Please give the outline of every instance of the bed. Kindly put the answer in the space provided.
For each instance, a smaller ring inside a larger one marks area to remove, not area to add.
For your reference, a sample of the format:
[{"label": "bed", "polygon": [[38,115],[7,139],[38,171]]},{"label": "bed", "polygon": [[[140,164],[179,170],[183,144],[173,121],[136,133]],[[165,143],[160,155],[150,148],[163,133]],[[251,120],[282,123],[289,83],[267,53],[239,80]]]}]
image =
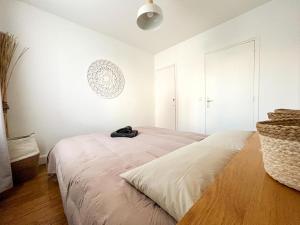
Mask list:
[{"label": "bed", "polygon": [[154,202],[129,184],[123,179],[119,175],[124,172],[167,154],[179,148],[204,139],[204,135],[194,133],[182,132],[177,132],[165,129],[146,127],[138,128],[140,134],[136,137],[131,139],[125,138],[111,138],[108,133],[100,133],[78,136],[62,140],[53,149],[48,156],[48,174],[56,174],[60,189],[65,212],[69,225],[173,225],[177,222]]}]

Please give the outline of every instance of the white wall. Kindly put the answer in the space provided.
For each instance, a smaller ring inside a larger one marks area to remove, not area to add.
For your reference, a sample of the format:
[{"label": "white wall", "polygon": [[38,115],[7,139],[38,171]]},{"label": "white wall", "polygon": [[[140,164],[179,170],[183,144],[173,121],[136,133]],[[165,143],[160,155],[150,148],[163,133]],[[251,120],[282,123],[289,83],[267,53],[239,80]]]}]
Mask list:
[{"label": "white wall", "polygon": [[[9,101],[11,109],[9,115],[9,120],[11,136],[24,135],[35,131],[43,154],[47,153],[52,146],[61,138],[78,134],[102,131],[108,131],[129,124],[136,125],[154,125],[153,70],[153,56],[143,51],[111,38],[80,26],[48,13],[39,10],[24,3],[11,0],[0,0],[0,30],[14,33],[19,39],[22,47],[30,48],[16,70],[9,91]],[[273,1],[190,39],[155,55],[155,65],[156,69],[172,64],[176,64],[178,89],[178,129],[185,130],[203,132],[204,112],[204,86],[203,59],[206,52],[253,38],[259,42],[260,82],[260,104],[259,119],[265,119],[267,112],[279,107],[300,107],[300,0],[274,0]],[[119,65],[125,75],[126,83],[124,91],[118,98],[109,101],[98,96],[89,88],[86,77],[87,68],[94,60],[102,58],[108,59]]]},{"label": "white wall", "polygon": [[[47,153],[58,140],[64,137],[86,133],[108,131],[127,125],[137,126],[154,124],[153,79],[153,55],[106,36],[82,27],[63,19],[40,10],[24,3],[8,0],[0,0],[0,30],[11,32],[17,36],[22,46],[30,48],[17,68],[11,83],[9,91],[9,102],[10,106],[9,121],[11,136],[24,135],[36,131],[39,145],[43,154]],[[89,65],[97,59],[107,59],[117,64],[123,71],[126,82],[124,91],[118,98],[109,100],[101,98],[90,89],[86,78]]]},{"label": "white wall", "polygon": [[178,120],[178,129],[183,130],[198,131],[203,132],[205,119],[204,114],[204,100],[205,94],[204,87],[204,53],[215,50],[254,38],[259,46],[257,46],[259,67],[259,120],[266,119],[266,113],[276,108],[283,107],[300,107],[300,0],[274,0],[249,12],[198,35],[171,48],[161,52],[155,55],[155,69],[161,68],[171,64],[176,64],[177,70]]}]

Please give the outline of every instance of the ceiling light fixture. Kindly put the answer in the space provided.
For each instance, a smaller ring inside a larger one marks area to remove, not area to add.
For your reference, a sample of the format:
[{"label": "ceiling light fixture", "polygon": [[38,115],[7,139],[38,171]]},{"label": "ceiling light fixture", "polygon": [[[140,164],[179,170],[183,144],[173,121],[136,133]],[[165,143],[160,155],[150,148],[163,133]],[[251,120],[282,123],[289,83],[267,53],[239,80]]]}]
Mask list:
[{"label": "ceiling light fixture", "polygon": [[143,30],[153,30],[159,28],[160,24],[162,23],[163,17],[162,11],[160,7],[151,0],[146,0],[146,4],[145,4],[139,8],[137,16],[137,26]]}]

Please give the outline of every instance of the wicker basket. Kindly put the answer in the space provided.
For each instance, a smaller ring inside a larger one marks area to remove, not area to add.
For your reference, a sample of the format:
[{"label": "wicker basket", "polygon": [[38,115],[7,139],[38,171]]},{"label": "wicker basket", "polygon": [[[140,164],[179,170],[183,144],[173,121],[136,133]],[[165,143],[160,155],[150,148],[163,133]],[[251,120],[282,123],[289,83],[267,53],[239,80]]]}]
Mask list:
[{"label": "wicker basket", "polygon": [[273,111],[276,113],[296,113],[300,114],[300,110],[290,109],[277,109]]},{"label": "wicker basket", "polygon": [[267,173],[276,180],[285,185],[300,191],[300,119],[292,119],[288,120],[265,121],[257,123],[257,130],[258,130],[262,147],[264,167]]},{"label": "wicker basket", "polygon": [[286,109],[277,109],[273,112],[268,113],[268,118],[272,120],[276,120],[289,119],[300,119],[300,110]]}]

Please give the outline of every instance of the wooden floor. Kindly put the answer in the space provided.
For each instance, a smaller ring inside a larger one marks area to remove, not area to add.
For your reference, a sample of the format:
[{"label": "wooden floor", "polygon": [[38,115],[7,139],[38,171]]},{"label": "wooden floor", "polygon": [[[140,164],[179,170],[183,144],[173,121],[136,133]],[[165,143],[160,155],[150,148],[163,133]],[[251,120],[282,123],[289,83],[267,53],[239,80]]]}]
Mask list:
[{"label": "wooden floor", "polygon": [[38,176],[31,180],[26,182],[23,184],[15,187],[0,197],[0,225],[67,225],[67,222],[64,213],[60,194],[58,184],[53,178],[48,177],[45,166],[41,166]]}]

